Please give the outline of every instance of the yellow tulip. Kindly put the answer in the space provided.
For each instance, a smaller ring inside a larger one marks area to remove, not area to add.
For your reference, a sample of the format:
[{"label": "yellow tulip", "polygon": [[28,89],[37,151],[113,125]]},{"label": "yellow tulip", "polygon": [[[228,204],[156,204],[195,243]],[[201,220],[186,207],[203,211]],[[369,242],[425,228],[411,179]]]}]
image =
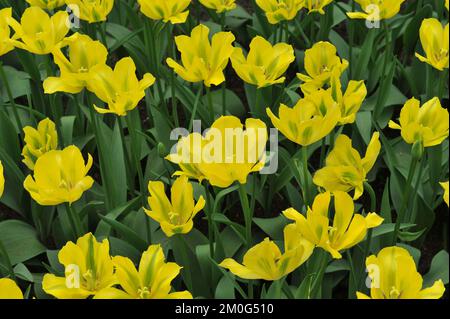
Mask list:
[{"label": "yellow tulip", "polygon": [[302,265],[311,255],[314,249],[314,245],[303,237],[302,237],[293,223],[284,227],[284,253],[282,254],[278,246],[272,241],[266,238],[260,243],[249,249],[244,256],[242,264],[238,263],[233,258],[228,258],[222,261],[219,266],[230,270],[235,275],[244,279],[261,279],[271,281],[278,280],[292,272]]},{"label": "yellow tulip", "polygon": [[218,85],[225,81],[225,79],[223,71],[227,65],[233,50],[232,44],[235,39],[234,35],[230,32],[219,32],[213,35],[211,44],[208,37],[209,33],[209,28],[203,25],[199,25],[193,29],[190,36],[183,35],[175,37],[175,43],[181,55],[182,66],[171,58],[167,58],[166,62],[180,77],[189,82],[204,82],[205,86]]},{"label": "yellow tulip", "polygon": [[12,13],[12,8],[5,8],[0,10],[0,56],[1,56],[9,52],[14,49],[14,47],[10,37],[10,28],[8,23],[12,18],[11,19]]},{"label": "yellow tulip", "polygon": [[163,20],[165,23],[170,22],[174,24],[184,23],[188,16],[189,12],[187,9],[191,2],[191,0],[138,0],[140,7],[141,12],[149,18],[153,20]]},{"label": "yellow tulip", "polygon": [[366,151],[365,157],[362,158],[356,149],[352,148],[352,141],[345,135],[339,135],[336,140],[334,148],[329,154],[326,159],[326,166],[316,172],[313,178],[313,182],[318,186],[323,188],[327,191],[334,192],[338,191],[349,192],[354,189],[354,200],[358,199],[363,193],[364,189],[363,184],[366,180],[366,176],[375,163],[381,148],[379,140],[379,133],[375,132],[372,137]]},{"label": "yellow tulip", "polygon": [[369,213],[365,217],[354,212],[354,204],[352,199],[347,193],[338,191],[334,193],[334,204],[335,212],[333,220],[331,224],[329,211],[330,209],[331,193],[328,192],[317,195],[311,208],[308,208],[306,217],[292,208],[287,209],[283,213],[287,219],[294,220],[298,230],[303,237],[317,246],[322,248],[331,254],[333,258],[342,259],[341,251],[348,249],[356,245],[365,238],[368,229],[379,226],[384,220],[375,213]]},{"label": "yellow tulip", "polygon": [[161,228],[169,238],[175,234],[185,234],[191,231],[193,227],[193,220],[198,212],[205,206],[205,201],[202,195],[195,205],[192,186],[187,176],[180,176],[173,184],[171,191],[171,202],[166,195],[163,183],[159,181],[149,182],[148,187],[150,195],[147,199],[151,210],[144,209],[145,213],[160,224]]},{"label": "yellow tulip", "polygon": [[366,264],[368,275],[371,280],[370,297],[360,292],[356,293],[358,299],[440,299],[446,290],[441,279],[435,281],[431,287],[423,289],[423,280],[421,275],[417,270],[416,265],[413,258],[406,249],[399,247],[386,247],[381,250],[377,256],[373,255],[369,256],[366,260]]},{"label": "yellow tulip", "polygon": [[307,8],[309,12],[309,13],[316,12],[317,12],[323,15],[324,13],[325,15],[324,7],[334,1],[332,0],[305,0],[304,3],[305,8]]},{"label": "yellow tulip", "polygon": [[29,126],[24,127],[23,130],[25,134],[24,140],[25,144],[22,151],[23,161],[27,167],[31,170],[33,170],[36,162],[39,157],[48,152],[52,150],[56,150],[58,145],[58,137],[56,129],[55,123],[48,118],[46,118],[38,123],[37,130],[33,127]]},{"label": "yellow tulip", "polygon": [[172,262],[165,262],[165,258],[164,253],[160,245],[151,245],[142,255],[138,270],[135,266],[132,261],[128,258],[120,256],[113,257],[113,262],[116,269],[116,276],[119,284],[123,290],[112,287],[106,288],[97,293],[93,299],[192,299],[191,293],[187,291],[171,292],[171,281],[178,276],[182,267]]},{"label": "yellow tulip", "polygon": [[98,98],[107,104],[107,109],[98,107],[94,105],[95,110],[100,113],[113,113],[121,116],[125,116],[127,112],[133,110],[137,106],[139,102],[145,95],[145,90],[155,82],[154,76],[149,73],[144,74],[143,79],[139,81],[136,75],[136,67],[133,60],[129,57],[125,57],[118,61],[113,69],[105,64],[99,64],[91,68],[91,75],[88,80],[88,89],[92,91]]},{"label": "yellow tulip", "polygon": [[109,243],[108,238],[99,243],[91,233],[88,233],[78,239],[76,244],[71,241],[67,242],[65,246],[58,252],[58,260],[65,268],[65,273],[64,277],[59,277],[52,274],[45,274],[42,283],[43,290],[47,293],[59,299],[84,299],[99,292],[103,289],[110,287],[118,283],[114,274],[114,266],[109,251]]},{"label": "yellow tulip", "polygon": [[267,113],[273,124],[280,132],[290,140],[302,146],[308,146],[320,140],[329,134],[335,127],[341,116],[337,103],[333,100],[329,91],[319,90],[312,94],[300,99],[294,107],[290,108],[283,104],[280,105],[279,112],[279,118],[276,117],[268,107]]},{"label": "yellow tulip", "polygon": [[87,21],[90,23],[94,23],[98,22],[105,21],[108,15],[111,11],[114,5],[114,0],[66,0],[65,2],[72,11],[75,14],[82,20]]},{"label": "yellow tulip", "polygon": [[204,6],[210,9],[214,10],[218,13],[223,13],[223,12],[232,10],[236,8],[236,0],[199,0],[200,3]]},{"label": "yellow tulip", "polygon": [[65,0],[27,0],[25,1],[31,5],[29,6],[35,6],[39,7],[43,9],[54,10],[54,9],[62,6],[65,4]]},{"label": "yellow tulip", "polygon": [[304,7],[304,0],[256,0],[256,3],[265,13],[269,23],[272,24],[276,24],[282,21],[294,19],[299,11]]},{"label": "yellow tulip", "polygon": [[348,12],[347,15],[352,19],[365,19],[373,21],[378,21],[391,18],[398,14],[400,10],[401,6],[406,0],[355,0],[361,7],[364,12]]},{"label": "yellow tulip", "polygon": [[80,151],[76,146],[72,145],[62,150],[53,150],[46,153],[39,157],[35,163],[33,177],[29,174],[24,182],[24,187],[35,201],[41,205],[48,206],[56,205],[67,202],[70,204],[76,201],[82,196],[83,192],[92,187],[94,180],[87,174],[92,165],[93,161],[91,155],[88,155],[88,160],[85,166],[84,160]]},{"label": "yellow tulip", "polygon": [[69,17],[66,11],[59,11],[51,17],[42,9],[38,7],[28,7],[24,12],[19,23],[13,19],[9,19],[9,23],[15,32],[12,38],[14,46],[28,51],[35,54],[47,54],[53,51],[57,46],[65,37],[69,30]]},{"label": "yellow tulip", "polygon": [[3,299],[24,299],[23,293],[22,292],[16,283],[12,279],[6,278],[0,278],[0,300]]},{"label": "yellow tulip", "polygon": [[[46,79],[43,84],[45,93],[50,94],[57,92],[65,92],[75,94],[81,92],[88,84],[88,80],[93,77],[92,70],[94,66],[106,64],[108,51],[101,42],[92,40],[89,36],[77,33],[72,36],[67,38],[62,42],[60,47],[53,51],[54,61],[60,68],[60,77],[50,77]],[[61,48],[67,46],[69,49],[69,59],[62,53]]]},{"label": "yellow tulip", "polygon": [[[449,206],[449,181],[440,183],[441,187],[443,188],[444,192],[443,198],[445,203]],[[1,186],[0,189],[1,190]],[[1,191],[0,192],[1,195]]]},{"label": "yellow tulip", "polygon": [[448,11],[449,9],[449,0],[445,0],[445,6]]},{"label": "yellow tulip", "polygon": [[285,77],[281,77],[286,71],[291,63],[295,60],[294,51],[293,47],[285,43],[278,43],[273,46],[266,40],[259,36],[253,38],[250,44],[250,50],[246,59],[241,48],[235,48],[231,57],[232,66],[239,77],[247,83],[255,85],[260,88],[283,82],[285,81]]},{"label": "yellow tulip", "polygon": [[4,174],[4,170],[1,160],[0,163],[0,199],[2,195],[3,195],[5,182]]},{"label": "yellow tulip", "polygon": [[407,101],[401,110],[400,115],[399,124],[392,121],[389,122],[389,127],[393,129],[397,129],[401,130],[401,135],[407,144],[413,144],[417,143],[422,147],[428,147],[441,144],[449,135],[449,114],[448,110],[442,107],[439,99],[436,97],[423,104],[420,108],[420,103],[417,99],[413,98]]},{"label": "yellow tulip", "polygon": [[298,73],[297,77],[305,83],[300,86],[302,91],[305,95],[311,93],[329,83],[334,72],[336,72],[338,77],[348,68],[348,61],[337,56],[337,50],[335,46],[328,42],[321,41],[316,43],[309,49],[305,51],[304,63],[306,74]]},{"label": "yellow tulip", "polygon": [[416,57],[421,61],[429,64],[440,71],[442,71],[449,68],[449,26],[448,22],[444,28],[440,21],[434,18],[433,18],[423,20],[420,29],[420,38],[423,49],[425,53],[426,57],[416,53]]}]

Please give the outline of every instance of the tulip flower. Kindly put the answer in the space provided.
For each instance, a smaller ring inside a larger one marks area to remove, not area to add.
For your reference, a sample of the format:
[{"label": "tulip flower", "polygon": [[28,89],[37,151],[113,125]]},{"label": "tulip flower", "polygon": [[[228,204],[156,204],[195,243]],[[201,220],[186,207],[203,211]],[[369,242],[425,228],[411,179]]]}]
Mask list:
[{"label": "tulip flower", "polygon": [[129,57],[125,57],[118,61],[113,69],[107,65],[101,64],[92,67],[91,72],[92,76],[88,80],[88,88],[101,100],[107,104],[107,109],[98,107],[94,105],[95,110],[100,113],[113,113],[121,116],[125,116],[127,112],[133,110],[145,95],[145,90],[155,82],[154,76],[149,73],[144,74],[143,79],[139,81],[136,76],[136,67],[133,60]]},{"label": "tulip flower", "polygon": [[71,145],[62,150],[53,150],[46,153],[39,157],[35,163],[33,177],[29,174],[24,181],[24,187],[38,204],[45,206],[52,206],[67,202],[70,204],[76,201],[82,196],[83,192],[92,187],[94,180],[87,174],[92,165],[93,161],[91,155],[88,155],[88,160],[86,165],[79,149],[75,146]]},{"label": "tulip flower", "polygon": [[334,1],[332,0],[305,0],[304,3],[304,7],[309,10],[308,11],[309,13],[316,12],[317,12],[323,15],[324,13],[325,15],[324,7]]},{"label": "tulip flower", "polygon": [[5,179],[4,176],[4,170],[1,160],[0,163],[0,199],[3,194],[4,190]]},{"label": "tulip flower", "polygon": [[450,1],[449,0],[445,0],[445,6],[448,11],[449,9],[449,3]]},{"label": "tulip flower", "polygon": [[283,82],[285,81],[285,77],[281,77],[286,71],[291,63],[295,60],[294,51],[293,47],[285,43],[278,43],[273,46],[266,40],[259,36],[255,36],[250,43],[250,50],[246,59],[241,48],[235,48],[231,57],[232,66],[239,77],[247,83],[255,85],[260,88]]},{"label": "tulip flower", "polygon": [[311,208],[308,207],[306,217],[293,208],[289,208],[283,212],[284,216],[290,220],[294,220],[298,230],[304,238],[317,246],[322,248],[331,254],[333,258],[339,259],[342,258],[341,251],[348,249],[356,245],[365,238],[368,229],[379,226],[384,220],[375,213],[369,213],[365,217],[354,212],[354,204],[352,198],[345,192],[337,191],[333,193],[334,197],[334,207],[335,211],[332,223],[329,216],[331,197],[331,193],[328,192],[317,195]]},{"label": "tulip flower", "polygon": [[352,19],[366,19],[372,21],[378,21],[392,18],[399,13],[401,6],[406,0],[355,0],[361,7],[364,12],[348,12],[346,15]]},{"label": "tulip flower", "polygon": [[442,71],[449,68],[449,26],[448,22],[444,28],[440,21],[434,18],[433,18],[423,20],[420,29],[420,38],[423,49],[425,53],[426,57],[416,53],[416,57],[422,62],[428,63],[436,69]]},{"label": "tulip flower", "polygon": [[436,97],[423,104],[420,108],[420,103],[417,99],[413,98],[407,101],[401,110],[400,115],[399,124],[392,121],[389,122],[389,127],[393,129],[397,129],[401,130],[401,135],[405,142],[409,144],[413,144],[417,143],[422,147],[429,147],[441,144],[449,135],[449,114],[448,110],[442,107],[439,99]]},{"label": "tulip flower", "polygon": [[299,100],[292,109],[281,103],[279,110],[279,118],[276,117],[269,108],[266,109],[267,113],[273,124],[280,132],[290,140],[302,146],[308,146],[320,140],[330,133],[335,127],[341,116],[337,103],[333,100],[329,91],[320,90],[311,95]]},{"label": "tulip flower", "polygon": [[52,150],[56,150],[58,145],[58,137],[56,129],[55,123],[48,118],[46,118],[38,123],[37,129],[30,126],[27,126],[23,128],[25,135],[24,139],[25,145],[22,151],[23,160],[22,160],[29,169],[33,171],[37,159],[46,153]]},{"label": "tulip flower", "polygon": [[112,287],[106,288],[97,293],[93,299],[192,299],[191,293],[187,291],[171,292],[171,281],[178,276],[182,267],[172,262],[165,262],[165,258],[164,253],[160,245],[151,245],[142,255],[138,270],[135,266],[132,261],[128,258],[120,256],[113,257],[113,262],[116,269],[116,276],[119,284],[123,290]]},{"label": "tulip flower", "polygon": [[442,297],[445,291],[445,287],[441,279],[435,281],[431,287],[423,289],[423,279],[416,266],[414,259],[407,250],[401,247],[385,247],[378,254],[369,256],[366,260],[366,264],[368,275],[371,280],[370,297],[360,292],[356,293],[358,299],[438,299]]},{"label": "tulip flower", "polygon": [[276,24],[282,21],[288,20],[292,20],[296,17],[298,12],[304,7],[305,0],[256,0],[256,3],[265,13],[269,23],[272,24]]},{"label": "tulip flower", "polygon": [[10,21],[12,14],[12,8],[5,8],[0,10],[0,56],[1,56],[9,52],[14,49],[10,36],[10,28],[8,24],[8,21]]},{"label": "tulip flower", "polygon": [[[443,198],[445,203],[449,206],[449,181],[440,183],[441,187],[443,188],[444,192]],[[0,189],[1,190],[1,186]],[[1,191],[0,192],[1,195]]]},{"label": "tulip flower", "polygon": [[334,148],[329,154],[326,159],[326,166],[316,172],[313,178],[313,182],[318,186],[323,188],[327,191],[333,192],[340,191],[349,192],[354,189],[354,200],[358,199],[363,193],[364,189],[363,184],[366,180],[367,175],[375,163],[381,148],[379,140],[379,133],[375,132],[370,141],[366,151],[365,157],[361,158],[360,154],[352,146],[352,141],[345,135],[339,135],[336,140]]},{"label": "tulip flower", "polygon": [[218,13],[222,13],[226,11],[230,11],[236,8],[236,0],[199,0],[200,3],[207,8],[214,10]]},{"label": "tulip flower", "polygon": [[42,283],[43,290],[47,293],[59,299],[84,299],[99,292],[103,289],[110,287],[116,284],[117,280],[114,274],[114,265],[109,252],[110,248],[108,238],[99,243],[91,233],[88,233],[78,239],[76,243],[70,241],[58,252],[58,260],[65,268],[65,273],[64,277],[59,277],[52,274],[45,274]]},{"label": "tulip flower", "polygon": [[190,36],[183,35],[175,37],[175,43],[181,55],[182,66],[171,58],[167,58],[166,62],[180,77],[189,82],[198,82],[203,81],[205,86],[218,85],[225,81],[225,79],[223,71],[227,65],[233,50],[232,44],[235,39],[234,35],[230,32],[219,32],[213,35],[211,44],[208,37],[209,33],[209,28],[203,25],[199,25],[193,29]]},{"label": "tulip flower", "polygon": [[191,2],[191,0],[138,0],[137,2],[139,3],[141,12],[146,16],[153,20],[163,20],[164,23],[170,22],[174,24],[184,23],[188,16],[189,12],[187,9]]},{"label": "tulip flower", "polygon": [[43,55],[52,52],[65,37],[69,30],[69,17],[66,11],[59,11],[51,17],[42,9],[38,7],[28,7],[24,12],[19,23],[13,19],[9,19],[9,24],[15,32],[12,38],[12,43],[17,47],[28,51],[35,54]]},{"label": "tulip flower", "polygon": [[228,258],[222,261],[219,266],[230,270],[235,275],[244,279],[261,279],[271,281],[278,280],[292,272],[302,265],[311,255],[314,249],[314,245],[299,234],[294,224],[289,224],[284,229],[284,253],[282,254],[278,246],[272,241],[266,238],[260,243],[249,249],[244,255],[242,265],[232,258]]},{"label": "tulip flower", "polygon": [[297,77],[305,83],[300,86],[302,91],[306,96],[307,95],[329,83],[334,72],[336,72],[338,77],[348,68],[348,61],[337,56],[337,50],[335,46],[328,42],[321,41],[316,43],[309,49],[305,51],[305,59],[304,63],[306,74],[298,73]]},{"label": "tulip flower", "polygon": [[31,5],[29,6],[35,6],[39,7],[43,9],[53,10],[64,5],[66,1],[64,0],[27,0],[25,1]]},{"label": "tulip flower", "polygon": [[185,234],[191,231],[193,227],[193,220],[198,212],[205,206],[205,201],[202,195],[196,203],[194,202],[193,187],[186,176],[180,176],[173,184],[171,191],[171,200],[166,196],[163,183],[159,181],[149,182],[148,187],[150,195],[148,199],[150,210],[144,209],[145,213],[160,224],[161,228],[169,238],[175,234]]},{"label": "tulip flower", "polygon": [[12,279],[6,278],[1,278],[0,281],[0,300],[5,299],[24,299],[23,293],[16,283]]},{"label": "tulip flower", "polygon": [[65,2],[75,15],[77,15],[79,19],[92,23],[100,22],[106,20],[108,15],[111,11],[114,5],[114,0],[66,0]]},{"label": "tulip flower", "polygon": [[[77,33],[72,36],[67,38],[61,43],[61,47],[53,51],[54,61],[60,68],[60,77],[50,77],[46,79],[43,84],[45,93],[50,94],[57,92],[65,92],[75,94],[80,92],[88,85],[89,79],[93,77],[92,68],[98,65],[104,66],[106,63],[108,53],[106,48],[101,42],[92,40],[89,36]],[[69,49],[69,59],[62,53],[61,48],[67,46]]]}]

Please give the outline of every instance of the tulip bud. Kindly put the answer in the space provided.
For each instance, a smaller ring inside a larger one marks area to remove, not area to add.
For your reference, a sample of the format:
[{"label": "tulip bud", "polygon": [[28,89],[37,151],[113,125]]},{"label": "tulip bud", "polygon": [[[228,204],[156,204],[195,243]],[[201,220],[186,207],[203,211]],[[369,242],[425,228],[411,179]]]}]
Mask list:
[{"label": "tulip bud", "polygon": [[413,158],[417,160],[421,158],[423,154],[424,148],[423,144],[421,140],[417,140],[419,141],[414,142],[411,153]]},{"label": "tulip bud", "polygon": [[168,155],[167,150],[165,146],[162,142],[159,142],[157,146],[158,154],[161,158],[165,158]]}]

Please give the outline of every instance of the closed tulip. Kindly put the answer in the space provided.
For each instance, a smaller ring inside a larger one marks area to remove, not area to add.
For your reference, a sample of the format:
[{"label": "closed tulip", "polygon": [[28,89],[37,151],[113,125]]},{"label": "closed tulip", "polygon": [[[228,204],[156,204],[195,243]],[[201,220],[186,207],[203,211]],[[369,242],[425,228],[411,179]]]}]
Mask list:
[{"label": "closed tulip", "polygon": [[423,289],[423,279],[416,266],[414,259],[407,250],[401,247],[385,247],[378,254],[369,256],[366,260],[366,264],[368,275],[371,280],[370,297],[360,292],[356,293],[358,299],[438,299],[442,297],[445,291],[445,287],[441,279],[436,280],[431,287]]},{"label": "closed tulip", "polygon": [[[89,79],[93,77],[92,68],[99,65],[102,66],[106,64],[107,56],[108,53],[106,48],[101,42],[92,40],[89,36],[77,33],[63,41],[61,47],[53,51],[54,61],[59,67],[60,71],[60,76],[56,77],[50,77],[46,79],[43,84],[45,93],[50,94],[57,92],[63,92],[75,94],[80,92],[89,84]],[[61,48],[68,45],[69,59],[62,53]]]},{"label": "closed tulip", "polygon": [[0,300],[5,299],[24,299],[23,293],[16,283],[16,282],[11,279],[7,278],[0,278]]},{"label": "closed tulip", "polygon": [[110,248],[108,238],[99,243],[91,233],[88,233],[78,239],[76,243],[70,241],[63,246],[58,254],[58,260],[65,268],[65,273],[64,277],[59,277],[53,274],[45,274],[42,283],[42,287],[45,292],[59,299],[85,299],[97,293],[103,289],[110,287],[116,284],[117,280],[114,274],[114,265],[109,252]]},{"label": "closed tulip", "polygon": [[422,147],[429,147],[441,144],[449,135],[449,115],[448,110],[442,107],[439,99],[436,97],[420,106],[420,101],[414,98],[411,99],[406,102],[401,110],[400,114],[399,125],[393,121],[389,121],[389,128],[401,130],[401,135],[405,142],[409,144],[413,144],[417,143]]},{"label": "closed tulip", "polygon": [[161,20],[166,23],[170,22],[174,24],[184,23],[188,17],[189,11],[187,9],[191,2],[191,0],[138,0],[140,7],[141,12],[149,18],[153,20]]},{"label": "closed tulip", "polygon": [[114,0],[66,0],[65,2],[72,11],[75,14],[82,20],[92,23],[100,22],[106,20],[114,5]]},{"label": "closed tulip", "polygon": [[314,249],[314,245],[299,234],[294,224],[289,224],[284,229],[284,253],[281,253],[280,248],[272,241],[266,238],[260,243],[249,249],[244,255],[242,265],[232,258],[228,258],[222,261],[219,266],[230,270],[235,275],[244,279],[261,279],[271,281],[278,280],[292,272],[302,265],[311,255]]},{"label": "closed tulip", "polygon": [[113,287],[109,287],[102,290],[95,295],[93,299],[192,299],[191,293],[187,291],[171,292],[172,288],[171,283],[179,274],[182,267],[172,262],[166,262],[163,250],[160,245],[151,245],[142,255],[138,269],[130,259],[126,257],[118,256],[113,257],[113,262],[116,269],[116,275],[118,283],[123,290]]},{"label": "closed tulip", "polygon": [[282,76],[286,71],[291,63],[295,60],[294,51],[293,47],[285,43],[279,43],[272,46],[269,42],[260,36],[256,36],[250,43],[250,50],[246,59],[241,48],[235,48],[231,57],[232,66],[240,78],[247,83],[252,84],[260,88],[284,82],[286,78]]},{"label": "closed tulip", "polygon": [[348,68],[348,61],[340,58],[337,54],[337,50],[335,46],[328,42],[321,41],[316,43],[309,49],[305,51],[304,66],[307,74],[298,73],[297,76],[304,83],[300,86],[302,91],[305,95],[311,93],[329,83],[334,72],[339,76]]},{"label": "closed tulip", "polygon": [[363,193],[364,189],[363,184],[366,180],[367,175],[375,163],[381,148],[379,140],[379,133],[375,132],[372,137],[366,151],[365,157],[362,159],[357,150],[352,147],[352,141],[345,135],[339,135],[336,140],[334,148],[329,154],[326,159],[326,163],[325,167],[317,171],[313,178],[313,182],[318,186],[323,188],[327,191],[333,192],[340,191],[349,192],[354,189],[354,200],[358,199]]},{"label": "closed tulip", "polygon": [[276,24],[282,21],[291,20],[295,18],[300,10],[304,7],[304,0],[256,0],[256,3],[265,13],[269,23],[272,24]]},{"label": "closed tulip", "polygon": [[159,223],[166,236],[170,237],[176,234],[185,234],[191,231],[193,227],[193,220],[198,212],[202,210],[205,205],[205,201],[202,195],[195,204],[193,193],[193,187],[186,176],[180,176],[173,184],[171,191],[171,201],[166,195],[163,183],[159,181],[153,182],[149,182],[148,187],[150,195],[148,199],[150,210],[144,209],[147,215]]},{"label": "closed tulip", "polygon": [[434,18],[432,18],[423,20],[420,28],[420,38],[423,49],[425,53],[425,57],[417,53],[416,56],[420,61],[427,63],[436,69],[442,71],[449,68],[449,24],[447,23],[444,28],[440,21]]},{"label": "closed tulip", "polygon": [[401,6],[406,0],[354,0],[359,4],[364,12],[348,12],[347,15],[352,19],[365,19],[373,21],[378,21],[392,18],[400,12]]},{"label": "closed tulip", "polygon": [[[449,181],[440,183],[441,186],[444,191],[443,198],[445,203],[449,206]],[[0,193],[1,195],[1,191]]]},{"label": "closed tulip", "polygon": [[303,237],[317,246],[322,248],[331,254],[333,258],[342,259],[341,252],[356,245],[364,239],[368,230],[378,226],[383,222],[383,218],[374,213],[370,213],[365,216],[355,213],[353,200],[347,193],[338,191],[334,193],[334,206],[335,212],[332,222],[330,211],[331,193],[329,192],[317,195],[311,208],[308,208],[306,217],[293,208],[289,208],[283,212],[285,217],[296,222],[296,226]]},{"label": "closed tulip", "polygon": [[39,7],[43,9],[53,10],[64,5],[66,1],[64,0],[27,0],[25,1],[31,5],[29,6],[35,6]]},{"label": "closed tulip", "polygon": [[4,170],[1,160],[0,163],[0,199],[2,195],[3,195],[5,182],[4,174]]},{"label": "closed tulip", "polygon": [[175,43],[181,55],[182,66],[171,58],[167,58],[166,62],[180,77],[189,82],[199,82],[203,81],[205,86],[218,85],[225,81],[225,77],[223,71],[227,65],[233,50],[232,44],[235,39],[234,35],[230,32],[219,32],[213,35],[211,43],[208,38],[209,32],[209,28],[203,25],[199,25],[193,29],[190,36],[183,35],[175,37]]},{"label": "closed tulip", "polygon": [[37,159],[48,152],[56,149],[58,145],[58,137],[56,129],[55,123],[48,118],[46,118],[38,123],[37,130],[33,127],[29,126],[24,127],[23,130],[25,134],[24,140],[25,144],[22,151],[23,161],[27,167],[31,170],[33,170]]},{"label": "closed tulip", "polygon": [[12,18],[11,19],[12,13],[12,8],[5,8],[0,10],[0,56],[1,56],[9,52],[14,49],[14,47],[13,42],[12,42],[10,37],[11,37],[10,27],[8,23]]},{"label": "closed tulip", "polygon": [[98,98],[107,104],[107,108],[101,108],[94,105],[96,111],[103,114],[108,113],[113,113],[120,116],[125,116],[127,112],[133,110],[137,106],[139,102],[145,95],[145,90],[155,82],[154,76],[149,73],[144,74],[142,80],[138,80],[136,73],[136,67],[133,60],[129,57],[125,57],[118,61],[113,69],[107,65],[101,64],[92,67],[91,72],[92,76],[89,77],[87,86]]},{"label": "closed tulip", "polygon": [[334,1],[332,0],[305,0],[304,3],[305,8],[308,9],[309,13],[316,12],[317,12],[323,15],[324,13],[325,15],[324,7],[325,7],[332,2]]},{"label": "closed tulip", "polygon": [[75,146],[71,145],[62,150],[53,150],[46,153],[39,157],[35,164],[34,169],[33,176],[28,175],[24,182],[24,187],[30,194],[33,199],[40,205],[49,206],[57,205],[66,202],[70,204],[78,200],[86,190],[92,187],[94,180],[87,174],[92,165],[93,159],[89,154],[86,165],[79,149]]},{"label": "closed tulip", "polygon": [[204,6],[210,9],[214,10],[218,13],[223,13],[223,12],[232,10],[236,8],[236,0],[199,0],[200,3]]}]

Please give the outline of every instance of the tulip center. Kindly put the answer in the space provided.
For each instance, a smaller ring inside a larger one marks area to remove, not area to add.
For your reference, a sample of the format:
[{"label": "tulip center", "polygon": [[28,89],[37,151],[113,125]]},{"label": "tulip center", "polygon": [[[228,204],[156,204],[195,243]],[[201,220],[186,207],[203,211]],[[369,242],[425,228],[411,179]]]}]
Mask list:
[{"label": "tulip center", "polygon": [[389,293],[389,299],[398,299],[400,295],[400,293],[398,289],[394,286],[392,286]]},{"label": "tulip center", "polygon": [[149,291],[148,287],[142,287],[144,288],[139,288],[138,290],[138,294],[140,299],[149,299],[150,295],[150,289]]},{"label": "tulip center", "polygon": [[59,184],[59,188],[63,188],[64,189],[69,190],[73,189],[73,183],[72,185],[71,181],[68,181],[62,177],[60,182]]},{"label": "tulip center", "polygon": [[177,225],[181,224],[181,217],[179,213],[172,211],[168,212],[169,218],[172,224]]},{"label": "tulip center", "polygon": [[438,61],[443,60],[449,56],[449,51],[443,48],[442,47],[438,54],[436,54],[436,58]]},{"label": "tulip center", "polygon": [[90,70],[86,67],[83,66],[78,69],[78,73],[86,73]]},{"label": "tulip center", "polygon": [[86,289],[90,291],[95,291],[97,287],[97,281],[92,270],[90,269],[88,269],[82,276],[83,278],[86,282]]}]

